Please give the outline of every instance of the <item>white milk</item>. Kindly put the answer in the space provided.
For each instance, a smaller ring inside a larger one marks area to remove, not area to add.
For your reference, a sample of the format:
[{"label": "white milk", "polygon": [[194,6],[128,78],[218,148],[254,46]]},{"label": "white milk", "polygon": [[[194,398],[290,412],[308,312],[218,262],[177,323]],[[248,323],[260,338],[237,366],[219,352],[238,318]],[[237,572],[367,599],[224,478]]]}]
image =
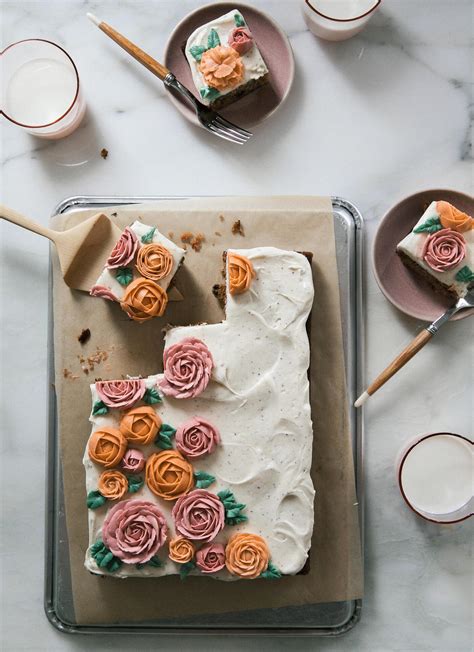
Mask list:
[{"label": "white milk", "polygon": [[14,116],[18,122],[28,125],[43,125],[53,122],[63,115],[71,105],[76,93],[77,79],[72,67],[54,59],[38,58],[25,63],[16,70],[10,79],[6,91],[6,109],[8,114]]},{"label": "white milk", "polygon": [[416,510],[435,515],[447,514],[455,511],[466,505],[474,494],[474,465],[473,446],[459,438],[448,435],[440,434],[420,441],[408,454],[403,465],[401,477],[401,484],[408,500]]},{"label": "white milk", "polygon": [[[316,35],[327,40],[344,40],[349,38],[360,32],[372,14],[371,12],[366,16],[357,20],[351,20],[371,11],[377,4],[377,0],[309,0],[309,4],[317,11],[315,11],[303,0],[304,4],[303,8],[305,20],[310,30]],[[337,19],[342,20],[351,22],[337,22]],[[319,12],[328,18],[319,15],[317,12]]]}]

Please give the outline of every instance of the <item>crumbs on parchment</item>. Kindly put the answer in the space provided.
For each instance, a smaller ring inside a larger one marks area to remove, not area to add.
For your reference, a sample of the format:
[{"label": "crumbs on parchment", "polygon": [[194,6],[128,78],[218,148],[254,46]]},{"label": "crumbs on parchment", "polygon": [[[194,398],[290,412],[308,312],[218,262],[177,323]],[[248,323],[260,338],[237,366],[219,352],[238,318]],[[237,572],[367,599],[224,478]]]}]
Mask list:
[{"label": "crumbs on parchment", "polygon": [[[201,251],[202,244],[205,240],[204,234],[198,232],[195,236],[191,231],[186,231],[181,234],[181,242],[186,244],[190,244],[193,250],[197,252]],[[186,245],[184,248],[186,249]]]},{"label": "crumbs on parchment", "polygon": [[91,337],[91,332],[89,328],[87,328],[82,330],[81,334],[77,338],[81,345],[85,344]]},{"label": "crumbs on parchment", "polygon": [[64,378],[74,380],[78,378],[79,378],[79,376],[75,374],[70,370],[66,368],[63,369],[63,374]]},{"label": "crumbs on parchment", "polygon": [[108,150],[106,148],[102,148],[100,152],[101,157],[105,160],[108,156]]},{"label": "crumbs on parchment", "polygon": [[101,350],[97,348],[96,352],[91,355],[86,357],[82,355],[77,356],[81,365],[82,372],[87,375],[94,370],[95,366],[104,362],[109,358],[109,352]]},{"label": "crumbs on parchment", "polygon": [[174,233],[173,231],[169,231],[168,233],[168,237],[172,240],[174,237]]},{"label": "crumbs on parchment", "polygon": [[242,224],[240,219],[234,222],[232,226],[232,234],[235,235],[240,235],[244,237],[245,235],[243,224]]},{"label": "crumbs on parchment", "polygon": [[213,232],[215,233],[215,235],[220,237],[222,234],[218,231]]},{"label": "crumbs on parchment", "polygon": [[224,215],[220,214],[222,215],[219,215],[219,220],[222,222],[224,222],[225,219]]},{"label": "crumbs on parchment", "polygon": [[117,215],[117,212],[114,212],[112,213],[111,214],[112,217],[117,217],[118,213]]}]

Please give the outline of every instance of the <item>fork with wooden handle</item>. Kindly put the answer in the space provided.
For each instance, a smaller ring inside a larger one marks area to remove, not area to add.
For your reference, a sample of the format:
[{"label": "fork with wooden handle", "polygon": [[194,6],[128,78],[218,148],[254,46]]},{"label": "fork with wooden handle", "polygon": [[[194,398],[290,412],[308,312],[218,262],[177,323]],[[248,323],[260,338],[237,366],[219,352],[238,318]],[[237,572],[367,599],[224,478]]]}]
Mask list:
[{"label": "fork with wooden handle", "polygon": [[430,325],[422,331],[416,337],[368,387],[355,402],[354,405],[357,408],[363,405],[367,400],[371,396],[408,362],[412,358],[416,355],[439,330],[441,326],[451,319],[458,311],[465,309],[474,307],[474,290],[472,288],[464,298],[460,298],[454,306],[448,310]]}]

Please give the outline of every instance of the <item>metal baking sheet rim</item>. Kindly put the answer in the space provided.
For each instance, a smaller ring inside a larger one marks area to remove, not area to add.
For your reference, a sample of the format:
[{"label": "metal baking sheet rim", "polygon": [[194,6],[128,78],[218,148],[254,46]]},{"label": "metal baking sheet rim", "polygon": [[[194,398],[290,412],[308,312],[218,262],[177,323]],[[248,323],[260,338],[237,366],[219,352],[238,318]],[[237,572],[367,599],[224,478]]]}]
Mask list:
[{"label": "metal baking sheet rim", "polygon": [[[349,607],[349,613],[345,621],[334,626],[284,627],[232,627],[224,626],[211,628],[163,626],[141,624],[133,625],[79,625],[60,619],[55,606],[54,581],[56,570],[54,547],[54,536],[56,525],[56,496],[59,466],[56,443],[57,429],[55,393],[50,389],[54,386],[53,312],[52,299],[52,271],[50,263],[49,285],[48,366],[48,435],[46,461],[46,522],[44,608],[47,619],[59,631],[72,634],[124,633],[196,635],[217,636],[225,634],[252,635],[303,636],[339,636],[351,630],[361,619],[362,599],[346,601]],[[361,213],[352,202],[337,196],[332,196],[332,203],[336,213],[343,219],[351,219],[354,225],[354,271],[351,290],[352,318],[350,338],[351,345],[349,365],[351,380],[349,395],[351,429],[353,434],[354,456],[361,538],[362,557],[364,560],[364,483],[363,464],[364,432],[363,411],[353,409],[352,404],[364,386],[363,370],[364,350],[364,331],[362,278],[363,262],[363,219]],[[189,198],[180,196],[143,196],[139,197],[119,196],[73,196],[60,201],[52,214],[62,214],[72,210],[171,200],[180,200]]]}]

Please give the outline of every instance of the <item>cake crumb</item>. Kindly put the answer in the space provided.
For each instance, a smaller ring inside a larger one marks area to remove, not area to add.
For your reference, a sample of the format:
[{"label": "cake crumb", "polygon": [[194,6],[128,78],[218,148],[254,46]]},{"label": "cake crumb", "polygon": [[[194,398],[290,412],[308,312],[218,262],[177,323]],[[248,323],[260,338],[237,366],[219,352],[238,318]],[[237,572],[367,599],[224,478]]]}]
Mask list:
[{"label": "cake crumb", "polygon": [[220,237],[222,235],[219,231],[215,231],[215,235]]},{"label": "cake crumb", "polygon": [[175,238],[174,237],[174,233],[173,231],[169,231],[168,233],[168,237],[171,239]]},{"label": "cake crumb", "polygon": [[194,237],[192,232],[186,231],[181,234],[181,241],[184,243],[191,243],[191,242],[193,238]]},{"label": "cake crumb", "polygon": [[235,235],[240,235],[244,237],[245,235],[243,226],[240,219],[234,222],[232,226],[232,234]]},{"label": "cake crumb", "polygon": [[118,213],[117,215],[117,212],[114,212],[112,213],[111,214],[112,217],[117,217]]},{"label": "cake crumb", "polygon": [[222,215],[219,215],[219,220],[222,222],[224,222],[225,218],[224,219],[224,215],[220,214]]},{"label": "cake crumb", "polygon": [[193,250],[197,252],[201,251],[202,245],[202,244],[205,240],[205,238],[204,234],[200,233],[198,233],[194,238],[191,243]]},{"label": "cake crumb", "polygon": [[100,153],[101,156],[104,160],[107,159],[108,155],[108,150],[106,148],[102,148],[101,152]]},{"label": "cake crumb", "polygon": [[82,330],[81,334],[77,338],[81,345],[85,344],[90,338],[91,336],[91,332],[89,328],[87,328]]},{"label": "cake crumb", "polygon": [[64,378],[74,380],[78,378],[80,376],[73,374],[73,372],[66,368],[63,369],[63,374]]}]

